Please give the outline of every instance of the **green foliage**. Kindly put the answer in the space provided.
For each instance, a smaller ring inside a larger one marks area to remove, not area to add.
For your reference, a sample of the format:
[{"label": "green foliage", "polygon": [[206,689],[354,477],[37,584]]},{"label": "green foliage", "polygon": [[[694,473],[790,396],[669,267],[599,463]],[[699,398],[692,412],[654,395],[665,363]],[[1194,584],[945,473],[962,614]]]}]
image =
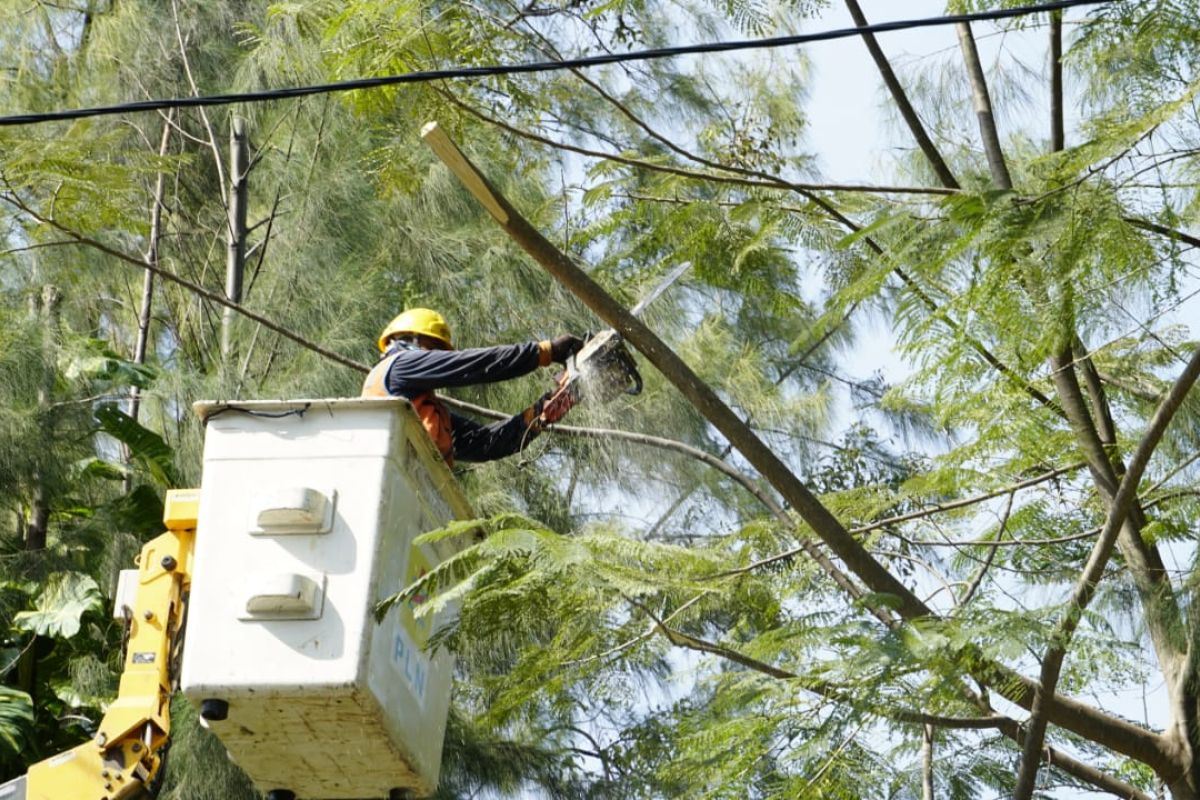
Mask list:
[{"label": "green foliage", "polygon": [[171,702],[172,736],[159,795],[162,800],[257,800],[261,797],[245,774],[239,769],[219,740],[202,725],[196,711],[189,702],[177,695]]},{"label": "green foliage", "polygon": [[22,752],[26,738],[34,720],[32,699],[24,692],[0,685],[0,754],[5,762]]},{"label": "green foliage", "polygon": [[98,610],[101,604],[100,593],[94,580],[88,576],[69,572],[52,574],[39,593],[34,610],[21,612],[13,619],[17,628],[42,636],[69,639],[79,634],[83,615],[89,611]]},{"label": "green foliage", "polygon": [[173,452],[160,435],[144,427],[131,417],[112,405],[102,405],[93,412],[101,430],[128,447],[131,457],[144,467],[157,483],[166,488],[173,488],[178,485],[174,470]]},{"label": "green foliage", "polygon": [[[232,354],[220,352],[222,308],[156,279],[143,306],[141,258],[220,293],[224,271],[229,117],[243,115],[251,134],[249,269],[243,303],[295,333],[365,363],[380,325],[406,304],[442,309],[465,347],[542,338],[601,325],[514,246],[415,135],[436,118],[515,206],[627,306],[681,262],[691,268],[643,317],[895,579],[935,609],[936,617],[889,628],[878,618],[903,606],[894,592],[875,591],[830,552],[710,425],[647,363],[644,394],[573,411],[570,422],[623,431],[623,437],[544,435],[519,458],[458,469],[479,516],[425,536],[463,549],[377,610],[417,591],[434,594],[421,613],[462,607],[433,643],[460,656],[440,797],[917,797],[921,786],[919,713],[971,718],[989,711],[971,692],[1012,693],[1016,684],[987,671],[988,659],[1033,676],[1106,514],[1106,488],[1079,464],[1096,448],[1063,414],[1062,382],[1050,359],[1065,354],[1094,423],[1111,410],[1114,460],[1126,460],[1198,339],[1185,304],[1195,284],[1197,21],[1189,3],[1119,1],[1068,12],[1066,70],[1078,119],[1062,151],[1048,152],[1040,66],[1015,63],[1007,47],[986,67],[1014,190],[991,185],[968,86],[953,50],[897,67],[929,135],[964,189],[948,195],[818,189],[820,156],[807,150],[812,80],[802,52],[790,50],[416,85],[342,95],[9,129],[0,140],[0,640],[0,779],[88,735],[115,688],[120,631],[103,616],[115,572],[160,525],[163,488],[198,484],[202,429],[187,409],[197,399],[356,395],[361,376],[245,319],[232,327]],[[121,3],[0,6],[3,107],[33,110],[321,82],[458,65],[489,65],[780,32],[823,23],[828,2],[717,0],[675,6],[644,0],[555,4],[380,2]],[[1161,623],[1178,639],[1195,604],[1196,453],[1200,403],[1194,390],[1177,413],[1142,482],[1140,542],[1168,566],[1154,596],[1127,542],[1112,560],[1070,646],[1061,688],[1121,716],[1108,699],[1163,680],[1145,629]],[[934,742],[936,797],[968,798],[1011,793],[1015,746],[993,732],[940,729]],[[177,732],[163,797],[253,798],[253,788],[177,701]],[[1149,768],[1053,725],[1052,742],[1148,792],[1156,778]],[[514,413],[550,387],[548,375],[455,391],[458,397]],[[916,149],[891,166],[864,153],[862,183],[936,185]],[[879,327],[908,368],[875,374],[855,360]],[[1046,796],[1074,791],[1078,779],[1043,770]],[[1041,32],[1038,15],[999,26],[1011,37]],[[151,317],[145,359],[135,358],[141,312]],[[1010,7],[1018,0],[970,0],[952,9]]]}]

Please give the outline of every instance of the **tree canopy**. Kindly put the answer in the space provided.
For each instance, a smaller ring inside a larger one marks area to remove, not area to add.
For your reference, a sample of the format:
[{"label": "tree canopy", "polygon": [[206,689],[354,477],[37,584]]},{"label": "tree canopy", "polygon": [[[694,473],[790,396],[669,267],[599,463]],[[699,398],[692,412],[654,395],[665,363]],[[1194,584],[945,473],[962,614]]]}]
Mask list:
[{"label": "tree canopy", "polygon": [[[1195,334],[1199,9],[1188,0],[1113,1],[942,29],[947,49],[899,60],[882,32],[836,42],[874,65],[896,149],[862,158],[862,174],[826,176],[810,143],[812,87],[839,77],[812,70],[807,46],[419,83],[343,93],[0,128],[0,780],[88,736],[116,687],[122,627],[109,619],[116,573],[159,527],[163,489],[198,484],[202,429],[188,408],[198,398],[356,396],[381,326],[406,305],[439,308],[467,347],[619,326],[640,356],[646,391],[600,407],[586,404],[518,457],[457,471],[481,519],[426,535],[488,534],[411,586],[462,610],[434,640],[459,656],[440,796],[669,797],[1200,797],[1200,685],[1196,622],[1200,355]],[[0,4],[0,115],[294,86],[459,66],[509,64],[834,27],[843,10],[860,29],[895,9],[851,0],[528,2],[170,0]],[[163,797],[253,798],[254,791],[182,705]],[[494,219],[419,137],[435,119],[543,246]],[[545,376],[447,393],[479,414],[512,414],[548,389]],[[902,369],[864,373],[857,359],[881,327]],[[671,270],[688,264],[685,274],[635,322],[626,312]],[[240,291],[228,288],[225,263],[239,246],[246,256]],[[1015,6],[998,0],[951,1],[947,14]],[[247,138],[245,166],[231,160],[234,119]],[[242,194],[248,223],[238,242],[234,220]]]}]

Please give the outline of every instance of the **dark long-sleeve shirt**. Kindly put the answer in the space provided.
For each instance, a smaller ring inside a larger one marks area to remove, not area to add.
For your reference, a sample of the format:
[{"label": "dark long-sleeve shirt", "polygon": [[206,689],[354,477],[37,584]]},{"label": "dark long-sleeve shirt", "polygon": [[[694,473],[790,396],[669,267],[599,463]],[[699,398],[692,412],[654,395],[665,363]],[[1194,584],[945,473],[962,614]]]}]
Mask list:
[{"label": "dark long-sleeve shirt", "polygon": [[[502,381],[528,374],[541,365],[543,348],[538,342],[451,351],[443,350],[399,349],[391,365],[383,382],[389,394],[412,400],[422,394],[436,389]],[[500,458],[516,453],[534,439],[540,430],[536,422],[536,410],[531,407],[507,420],[485,425],[450,412],[454,460],[466,462],[482,462]]]}]

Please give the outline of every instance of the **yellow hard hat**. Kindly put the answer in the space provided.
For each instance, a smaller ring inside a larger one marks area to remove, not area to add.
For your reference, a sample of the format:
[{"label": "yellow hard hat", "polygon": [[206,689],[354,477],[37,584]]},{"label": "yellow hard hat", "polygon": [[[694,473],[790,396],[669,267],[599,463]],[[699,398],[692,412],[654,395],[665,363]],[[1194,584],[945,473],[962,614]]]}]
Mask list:
[{"label": "yellow hard hat", "polygon": [[424,308],[407,309],[397,316],[385,327],[378,340],[379,352],[386,352],[389,340],[394,336],[404,334],[413,334],[427,336],[442,342],[448,349],[453,349],[450,330],[445,320],[438,312]]}]

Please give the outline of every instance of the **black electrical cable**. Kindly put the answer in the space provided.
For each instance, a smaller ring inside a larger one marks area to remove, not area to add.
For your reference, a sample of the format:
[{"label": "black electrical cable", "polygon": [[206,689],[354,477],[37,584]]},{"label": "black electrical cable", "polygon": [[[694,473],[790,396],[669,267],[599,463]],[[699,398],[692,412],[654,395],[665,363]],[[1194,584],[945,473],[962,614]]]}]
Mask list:
[{"label": "black electrical cable", "polygon": [[622,53],[607,54],[555,61],[420,71],[388,76],[263,91],[182,98],[139,101],[108,106],[50,112],[0,116],[0,126],[16,126],[135,112],[247,103],[440,80],[555,71],[627,62],[669,58],[684,55],[774,48],[872,34],[969,22],[997,20],[1066,9],[1078,6],[1105,4],[1115,0],[1058,0],[1044,4],[1009,8],[983,12],[887,22],[858,27],[779,37],[688,45]]}]

